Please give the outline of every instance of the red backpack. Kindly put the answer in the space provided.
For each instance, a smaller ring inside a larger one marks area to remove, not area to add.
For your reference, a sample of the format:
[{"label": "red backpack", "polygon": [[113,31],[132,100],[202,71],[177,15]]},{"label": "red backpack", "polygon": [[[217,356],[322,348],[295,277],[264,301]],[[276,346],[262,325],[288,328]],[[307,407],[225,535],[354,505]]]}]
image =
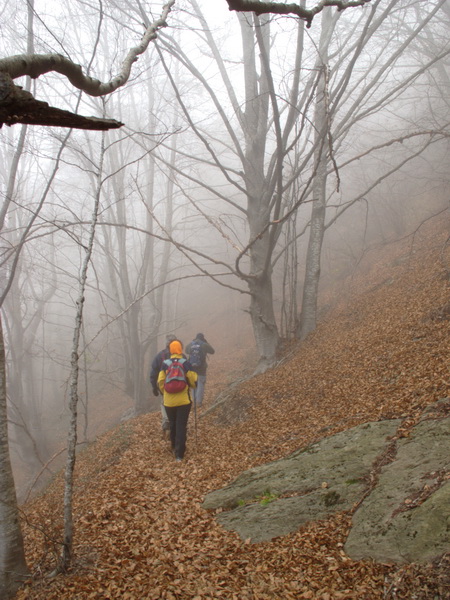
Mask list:
[{"label": "red backpack", "polygon": [[186,372],[184,366],[186,359],[182,358],[170,358],[163,361],[164,369],[166,373],[164,385],[164,389],[169,393],[178,393],[183,391],[187,386]]}]

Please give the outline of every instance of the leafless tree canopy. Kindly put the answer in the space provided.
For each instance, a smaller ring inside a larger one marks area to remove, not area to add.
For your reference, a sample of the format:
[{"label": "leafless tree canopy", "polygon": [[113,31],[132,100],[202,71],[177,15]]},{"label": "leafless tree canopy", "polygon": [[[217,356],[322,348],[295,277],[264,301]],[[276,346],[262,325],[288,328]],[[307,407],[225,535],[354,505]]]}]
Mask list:
[{"label": "leafless tree canopy", "polygon": [[[8,76],[13,80],[19,77],[28,76],[34,79],[48,72],[56,72],[65,76],[74,87],[81,90],[91,96],[104,96],[112,93],[128,81],[133,63],[145,52],[151,41],[156,39],[158,31],[167,25],[167,18],[176,0],[169,0],[163,7],[161,16],[148,25],[140,43],[129,50],[118,74],[109,81],[103,82],[84,74],[81,66],[61,54],[31,55],[15,55],[0,59],[0,73],[2,77],[0,84],[0,128],[3,124],[12,125],[18,123],[27,124],[70,127],[85,129],[108,129],[120,127],[121,123],[111,119],[106,120],[80,116],[48,106],[46,103],[37,100],[11,83]],[[372,0],[321,0],[312,8],[308,9],[298,3],[281,4],[277,2],[261,2],[257,0],[227,0],[230,10],[241,12],[253,12],[257,15],[265,14],[294,15],[305,21],[310,28],[315,15],[319,13],[326,7],[335,7],[340,11],[352,7],[363,6]]]}]

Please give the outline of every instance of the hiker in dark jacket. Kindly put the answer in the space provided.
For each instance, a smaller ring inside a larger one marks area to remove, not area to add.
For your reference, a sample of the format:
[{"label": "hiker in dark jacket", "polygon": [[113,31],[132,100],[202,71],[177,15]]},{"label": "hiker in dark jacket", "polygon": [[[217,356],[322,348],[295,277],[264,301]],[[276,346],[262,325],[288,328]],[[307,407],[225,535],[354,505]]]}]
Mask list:
[{"label": "hiker in dark jacket", "polygon": [[207,354],[214,354],[215,352],[214,348],[207,342],[203,333],[198,333],[193,341],[186,346],[186,353],[189,357],[192,368],[198,375],[197,382],[197,386],[194,392],[194,399],[196,406],[200,407],[202,405],[206,380],[207,364]]},{"label": "hiker in dark jacket", "polygon": [[[170,351],[169,347],[171,342],[177,340],[176,336],[172,334],[169,334],[166,339],[166,347],[157,354],[152,361],[150,375],[150,381],[154,395],[158,396],[161,392],[158,386],[158,377],[164,360],[170,358]],[[162,424],[163,437],[169,436],[169,422],[163,402],[163,398],[161,396],[161,415],[162,419],[161,426]]]},{"label": "hiker in dark jacket", "polygon": [[[171,443],[177,462],[180,462],[184,457],[186,447],[187,427],[188,420],[191,408],[190,388],[195,388],[197,378],[197,374],[192,369],[189,362],[182,353],[182,344],[177,340],[170,343],[170,358],[163,361],[161,370],[158,376],[158,385],[160,390],[163,395],[163,401],[170,425],[170,437]],[[182,364],[183,380],[183,390],[174,392],[168,391],[166,376],[170,370],[172,361],[178,361]]]}]

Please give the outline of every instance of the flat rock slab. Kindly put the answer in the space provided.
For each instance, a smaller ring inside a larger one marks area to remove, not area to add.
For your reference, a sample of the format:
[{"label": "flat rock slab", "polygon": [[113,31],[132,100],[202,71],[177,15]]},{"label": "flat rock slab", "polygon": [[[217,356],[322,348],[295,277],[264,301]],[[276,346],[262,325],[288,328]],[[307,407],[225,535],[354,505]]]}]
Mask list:
[{"label": "flat rock slab", "polygon": [[[207,509],[223,509],[216,517],[226,529],[236,531],[242,539],[261,542],[295,531],[303,523],[325,518],[337,511],[349,510],[362,499],[367,490],[367,480],[377,460],[387,449],[400,424],[399,419],[364,424],[322,440],[283,459],[246,471],[223,489],[212,492],[205,497],[203,507]],[[425,562],[450,550],[450,484],[448,480],[450,428],[450,417],[424,420],[416,426],[408,437],[397,441],[395,457],[391,463],[382,468],[376,485],[354,514],[352,528],[345,547],[349,556],[354,559],[371,558],[382,561],[403,562]]]},{"label": "flat rock slab", "polygon": [[227,529],[235,530],[244,540],[250,538],[254,542],[264,541],[294,531],[305,522],[323,518],[337,511],[350,509],[357,500],[361,498],[366,486],[365,479],[369,474],[376,459],[384,450],[400,424],[398,419],[364,424],[322,440],[283,459],[244,472],[229,485],[222,489],[209,493],[202,504],[205,509],[232,509],[218,515],[219,522]]},{"label": "flat rock slab", "polygon": [[380,561],[407,562],[421,562],[428,561],[450,550],[450,483],[448,476],[450,461],[450,418],[439,420],[426,420],[419,423],[412,431],[409,437],[398,441],[396,459],[382,469],[377,485],[353,515],[353,525],[344,548],[349,556],[355,559],[370,557]]}]

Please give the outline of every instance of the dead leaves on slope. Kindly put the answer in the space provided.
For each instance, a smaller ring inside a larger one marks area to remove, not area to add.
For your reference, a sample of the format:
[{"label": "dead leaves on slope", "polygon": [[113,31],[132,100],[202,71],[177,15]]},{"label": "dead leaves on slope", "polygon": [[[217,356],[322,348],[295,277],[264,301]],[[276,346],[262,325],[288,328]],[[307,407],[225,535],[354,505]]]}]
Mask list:
[{"label": "dead leaves on slope", "polygon": [[[45,536],[31,525],[25,525],[27,553],[36,578],[17,595],[17,600],[107,600],[332,600],[428,600],[445,597],[447,558],[434,565],[387,565],[350,560],[342,550],[350,524],[350,515],[338,514],[323,522],[310,523],[290,535],[255,545],[223,530],[201,504],[206,492],[221,486],[247,468],[280,457],[321,438],[366,421],[388,418],[404,418],[404,435],[426,407],[449,394],[450,321],[431,318],[433,309],[448,303],[448,282],[440,276],[443,233],[434,232],[423,252],[415,254],[402,269],[390,258],[379,257],[363,278],[355,277],[350,290],[318,329],[277,368],[242,385],[235,393],[235,411],[239,411],[240,400],[246,404],[246,413],[220,426],[214,413],[198,420],[197,437],[191,415],[186,462],[177,465],[160,434],[160,414],[146,415],[108,434],[79,458],[77,465],[77,493],[75,511],[76,562],[71,573],[48,580],[40,576],[54,567],[54,555]],[[53,540],[61,537],[61,484],[56,482],[52,491],[26,508],[28,521],[44,527]],[[214,388],[224,386],[231,363],[227,357],[227,372],[221,373],[217,356],[207,381],[208,401]],[[241,354],[236,361],[236,369],[242,362]]]}]

